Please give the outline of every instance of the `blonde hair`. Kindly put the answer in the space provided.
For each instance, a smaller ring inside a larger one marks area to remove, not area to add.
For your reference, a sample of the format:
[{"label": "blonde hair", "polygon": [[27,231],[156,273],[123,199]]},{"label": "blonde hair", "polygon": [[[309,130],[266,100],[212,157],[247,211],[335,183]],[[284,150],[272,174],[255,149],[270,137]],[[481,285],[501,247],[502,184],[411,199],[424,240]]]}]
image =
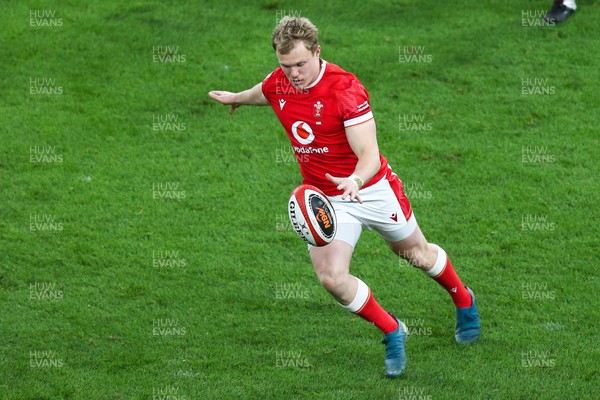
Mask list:
[{"label": "blonde hair", "polygon": [[313,53],[317,49],[318,43],[318,29],[311,21],[303,17],[296,17],[284,16],[279,22],[272,34],[272,43],[274,50],[282,54],[288,54],[294,47],[296,41],[300,40],[304,42],[306,48]]}]

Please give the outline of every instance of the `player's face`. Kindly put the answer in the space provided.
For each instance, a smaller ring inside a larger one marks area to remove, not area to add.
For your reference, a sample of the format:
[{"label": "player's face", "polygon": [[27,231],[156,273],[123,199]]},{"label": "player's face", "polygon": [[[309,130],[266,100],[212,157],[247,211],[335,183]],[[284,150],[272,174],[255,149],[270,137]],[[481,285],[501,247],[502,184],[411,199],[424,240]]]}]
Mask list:
[{"label": "player's face", "polygon": [[287,54],[282,54],[276,52],[281,68],[294,87],[298,89],[303,89],[314,81],[318,76],[320,68],[320,63],[319,59],[320,53],[320,46],[317,46],[314,52],[309,51],[303,41],[296,41],[293,49]]}]

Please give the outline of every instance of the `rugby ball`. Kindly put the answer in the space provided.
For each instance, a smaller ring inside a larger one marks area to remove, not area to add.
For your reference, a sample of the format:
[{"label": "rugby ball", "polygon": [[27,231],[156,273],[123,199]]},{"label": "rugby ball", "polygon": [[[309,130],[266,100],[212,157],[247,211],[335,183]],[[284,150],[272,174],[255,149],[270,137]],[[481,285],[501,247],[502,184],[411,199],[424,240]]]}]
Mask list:
[{"label": "rugby ball", "polygon": [[334,240],[337,229],[337,222],[334,208],[324,193],[316,187],[311,185],[301,185],[292,191],[288,204],[288,212],[291,223],[295,231],[303,240],[312,245],[319,247],[324,246],[330,243]]}]

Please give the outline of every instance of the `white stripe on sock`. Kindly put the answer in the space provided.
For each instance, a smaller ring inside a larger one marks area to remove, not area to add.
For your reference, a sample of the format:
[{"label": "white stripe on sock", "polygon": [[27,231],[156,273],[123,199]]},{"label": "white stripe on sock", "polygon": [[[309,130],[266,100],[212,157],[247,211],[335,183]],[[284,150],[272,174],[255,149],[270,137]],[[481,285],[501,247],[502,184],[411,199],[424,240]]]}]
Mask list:
[{"label": "white stripe on sock", "polygon": [[576,5],[575,0],[564,0],[563,3],[563,5],[571,9],[576,10]]},{"label": "white stripe on sock", "polygon": [[364,306],[368,299],[369,293],[369,289],[367,285],[363,281],[356,277],[358,284],[357,291],[355,296],[352,302],[348,305],[344,305],[340,304],[341,305],[348,310],[353,313],[357,312]]},{"label": "white stripe on sock", "polygon": [[433,267],[429,270],[424,272],[430,277],[434,278],[441,274],[445,267],[447,261],[447,257],[446,253],[442,248],[435,244],[432,245],[437,247],[438,251],[437,259]]}]

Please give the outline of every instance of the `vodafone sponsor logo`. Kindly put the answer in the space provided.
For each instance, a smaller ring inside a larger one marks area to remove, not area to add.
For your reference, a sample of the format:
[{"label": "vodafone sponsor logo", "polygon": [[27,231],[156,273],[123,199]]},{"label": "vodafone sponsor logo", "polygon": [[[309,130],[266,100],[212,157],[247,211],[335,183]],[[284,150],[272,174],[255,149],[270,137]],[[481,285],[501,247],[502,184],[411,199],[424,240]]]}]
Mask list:
[{"label": "vodafone sponsor logo", "polygon": [[[303,121],[297,121],[291,126],[292,133],[294,137],[300,144],[305,145],[311,144],[315,140],[315,135],[312,129],[309,124]],[[293,146],[293,148],[296,153],[307,154],[319,154],[328,153],[329,151],[328,147],[307,147]]]},{"label": "vodafone sponsor logo", "polygon": [[314,140],[315,136],[309,124],[303,121],[296,121],[292,126],[291,130],[294,136],[301,144],[305,145],[310,144]]},{"label": "vodafone sponsor logo", "polygon": [[305,154],[320,154],[329,153],[329,151],[328,147],[317,148],[315,147],[305,147],[293,146],[293,148],[296,153]]}]

